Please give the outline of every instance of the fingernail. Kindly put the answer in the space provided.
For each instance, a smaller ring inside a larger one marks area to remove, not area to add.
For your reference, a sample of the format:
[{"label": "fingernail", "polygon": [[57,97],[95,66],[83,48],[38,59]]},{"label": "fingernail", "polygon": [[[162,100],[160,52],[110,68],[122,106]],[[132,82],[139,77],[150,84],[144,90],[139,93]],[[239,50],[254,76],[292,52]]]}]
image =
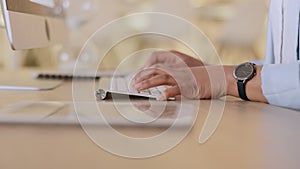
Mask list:
[{"label": "fingernail", "polygon": [[136,84],[135,83],[134,88],[138,90],[142,88],[142,86],[139,82],[138,84]]},{"label": "fingernail", "polygon": [[166,100],[166,96],[164,94],[162,94],[160,95],[156,98],[158,101],[165,101]]}]

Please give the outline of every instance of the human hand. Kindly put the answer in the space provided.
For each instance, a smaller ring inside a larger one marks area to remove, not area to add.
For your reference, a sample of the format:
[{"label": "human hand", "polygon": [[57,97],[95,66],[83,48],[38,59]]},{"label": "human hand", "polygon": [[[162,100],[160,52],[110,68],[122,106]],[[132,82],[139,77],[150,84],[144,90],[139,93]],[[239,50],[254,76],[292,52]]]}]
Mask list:
[{"label": "human hand", "polygon": [[167,65],[171,67],[183,67],[187,66],[190,67],[203,66],[205,65],[202,61],[187,55],[177,51],[171,50],[173,51],[161,51],[153,52],[151,56],[145,65],[144,68],[148,68],[154,65],[158,64],[162,64]]},{"label": "human hand", "polygon": [[202,99],[217,98],[226,95],[226,80],[224,71],[222,66],[208,66],[196,67],[188,68],[190,67],[177,68],[171,67],[167,65],[158,64],[148,68],[142,70],[136,74],[132,81],[132,85],[137,91],[141,91],[153,87],[162,85],[166,85],[171,86],[165,90],[161,97],[157,98],[159,100],[167,100],[167,98],[176,96],[181,94],[185,97],[192,99]]}]

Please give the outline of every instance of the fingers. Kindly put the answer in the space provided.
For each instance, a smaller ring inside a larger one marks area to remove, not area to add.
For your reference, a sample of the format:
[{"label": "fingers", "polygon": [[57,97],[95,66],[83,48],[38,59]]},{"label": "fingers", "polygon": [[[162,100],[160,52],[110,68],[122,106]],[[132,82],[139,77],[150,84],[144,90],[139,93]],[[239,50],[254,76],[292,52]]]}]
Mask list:
[{"label": "fingers", "polygon": [[141,82],[147,79],[149,79],[154,76],[159,74],[163,74],[163,73],[160,69],[154,68],[147,68],[149,69],[144,69],[140,71],[136,74],[132,80],[132,83],[133,85]]},{"label": "fingers", "polygon": [[[182,86],[193,86],[190,84],[194,82],[192,80],[194,77],[191,73],[190,69],[176,69],[163,67],[162,65],[157,65],[156,64],[157,68],[151,68],[143,70],[136,74],[136,75],[132,81],[131,85],[135,90],[140,91],[148,89],[154,87],[162,85],[164,85],[173,86],[168,89],[165,92],[159,99],[160,100],[166,100],[167,98],[175,96],[180,94],[181,93],[180,89],[183,88]],[[187,90],[191,89],[188,87]],[[187,93],[189,92],[185,92],[183,93]]]},{"label": "fingers", "polygon": [[166,74],[159,74],[161,75],[157,75],[139,82],[139,83],[134,84],[133,87],[138,91],[146,90],[147,89],[158,86],[163,85],[175,85],[176,83],[176,82],[170,75]]},{"label": "fingers", "polygon": [[166,85],[171,86],[173,87],[168,88],[163,92],[161,96],[156,99],[159,100],[166,100],[170,97],[176,96],[180,94],[180,89],[177,85],[177,83],[176,81],[170,74],[163,70],[159,68],[152,68],[144,70],[143,70],[137,74],[134,78],[132,86],[133,87],[138,91],[146,90],[147,89],[158,86],[162,85]]},{"label": "fingers", "polygon": [[162,101],[164,101],[171,97],[174,97],[181,94],[180,89],[177,85],[175,86],[171,86],[173,87],[168,88],[163,92],[161,96],[157,98],[157,100]]}]

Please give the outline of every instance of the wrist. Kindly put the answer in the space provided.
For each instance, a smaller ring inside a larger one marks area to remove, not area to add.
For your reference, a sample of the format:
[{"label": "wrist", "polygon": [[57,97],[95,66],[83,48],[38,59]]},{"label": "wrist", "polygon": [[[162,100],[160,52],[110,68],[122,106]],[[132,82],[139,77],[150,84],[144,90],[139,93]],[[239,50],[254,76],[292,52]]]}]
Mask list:
[{"label": "wrist", "polygon": [[[260,74],[262,69],[262,66],[255,66],[256,71],[256,75],[246,83],[246,93],[248,98],[252,101],[256,101],[265,102],[267,103],[267,101],[265,97],[263,95],[261,84],[261,78]],[[224,69],[226,77],[227,91],[227,95],[238,97],[239,97],[238,89],[237,87],[237,83],[233,75],[234,69],[235,71],[235,66],[224,66]]]},{"label": "wrist", "polygon": [[249,81],[246,85],[246,91],[249,99],[253,101],[258,101],[267,103],[267,101],[263,94],[262,88],[261,75],[262,66],[257,66],[257,65],[255,66],[256,70],[256,75],[250,80]]},{"label": "wrist", "polygon": [[226,91],[227,95],[234,96],[239,96],[237,88],[237,84],[235,79],[233,75],[233,74],[235,67],[236,66],[224,66],[224,68],[226,79]]}]

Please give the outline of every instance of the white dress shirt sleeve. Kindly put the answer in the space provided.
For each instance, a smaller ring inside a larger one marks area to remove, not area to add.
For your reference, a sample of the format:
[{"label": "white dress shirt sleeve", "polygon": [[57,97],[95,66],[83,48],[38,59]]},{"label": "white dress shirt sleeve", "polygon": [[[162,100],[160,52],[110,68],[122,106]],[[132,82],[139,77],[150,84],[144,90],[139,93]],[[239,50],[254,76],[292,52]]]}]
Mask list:
[{"label": "white dress shirt sleeve", "polygon": [[300,62],[294,62],[296,63],[282,64],[264,64],[261,74],[262,83],[262,87],[263,93],[267,100],[270,104],[284,107],[296,109],[300,110]]},{"label": "white dress shirt sleeve", "polygon": [[[296,61],[300,54],[297,54],[297,50],[299,26],[299,8],[300,1],[292,1],[272,0],[270,4],[269,19],[265,63],[261,72],[262,87],[263,93],[269,103],[273,105],[296,109],[300,110],[300,61]],[[282,11],[284,7],[284,16]]]}]

